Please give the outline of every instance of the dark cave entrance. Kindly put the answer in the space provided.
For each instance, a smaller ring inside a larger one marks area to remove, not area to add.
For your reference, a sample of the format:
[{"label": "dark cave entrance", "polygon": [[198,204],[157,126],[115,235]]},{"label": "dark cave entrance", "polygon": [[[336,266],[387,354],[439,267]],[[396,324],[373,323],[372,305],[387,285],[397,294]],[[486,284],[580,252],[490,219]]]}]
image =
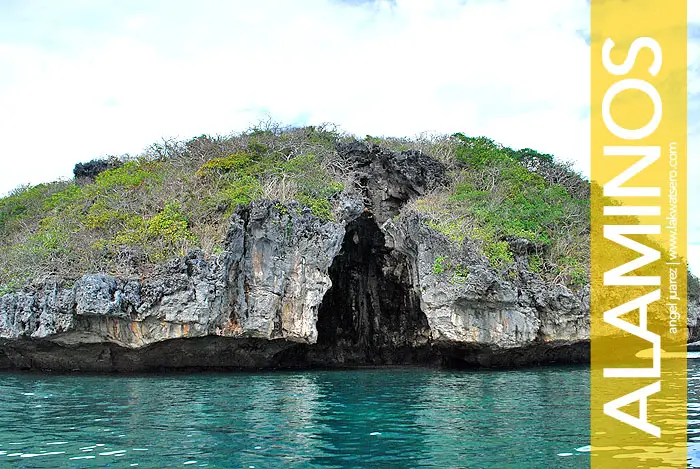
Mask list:
[{"label": "dark cave entrance", "polygon": [[317,325],[318,339],[316,347],[324,350],[335,349],[333,354],[340,362],[361,364],[416,363],[421,350],[427,348],[429,327],[425,315],[421,310],[419,294],[415,289],[415,271],[413,262],[404,254],[386,247],[384,236],[370,212],[365,212],[362,216],[348,224],[342,247],[329,270],[333,285],[326,294],[319,308]]}]

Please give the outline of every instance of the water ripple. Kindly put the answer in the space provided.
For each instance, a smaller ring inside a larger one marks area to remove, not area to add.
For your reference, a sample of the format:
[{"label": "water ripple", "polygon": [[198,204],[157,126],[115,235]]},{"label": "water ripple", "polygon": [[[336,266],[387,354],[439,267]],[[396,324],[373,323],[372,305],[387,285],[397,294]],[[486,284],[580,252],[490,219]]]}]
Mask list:
[{"label": "water ripple", "polygon": [[517,468],[575,468],[588,466],[588,370],[584,368],[546,368],[529,370],[490,372],[461,372],[409,369],[324,372],[168,375],[164,376],[97,376],[5,374],[0,384],[0,466],[31,458],[32,467],[181,467],[297,467],[302,468],[395,466],[400,467],[504,467],[504,461],[517,462]]}]

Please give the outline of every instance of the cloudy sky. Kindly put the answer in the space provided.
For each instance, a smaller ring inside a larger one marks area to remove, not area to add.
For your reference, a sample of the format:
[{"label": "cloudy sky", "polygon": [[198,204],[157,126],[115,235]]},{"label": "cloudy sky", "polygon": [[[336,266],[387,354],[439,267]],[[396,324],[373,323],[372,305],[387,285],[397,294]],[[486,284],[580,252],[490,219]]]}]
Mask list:
[{"label": "cloudy sky", "polygon": [[[586,0],[301,0],[295,1],[269,0],[242,1],[110,0],[0,0],[0,195],[21,184],[43,182],[70,176],[74,163],[109,154],[137,153],[162,138],[180,138],[240,131],[268,116],[287,124],[335,123],[345,130],[358,135],[412,136],[424,131],[485,135],[513,147],[531,147],[572,162],[587,175],[590,148],[588,122],[589,95],[588,4]],[[691,181],[700,181],[700,163],[693,161],[700,144],[700,46],[700,2],[690,2],[689,88]],[[700,216],[690,216],[690,257],[695,272],[700,270]],[[691,189],[691,200],[700,201],[699,187]]]}]

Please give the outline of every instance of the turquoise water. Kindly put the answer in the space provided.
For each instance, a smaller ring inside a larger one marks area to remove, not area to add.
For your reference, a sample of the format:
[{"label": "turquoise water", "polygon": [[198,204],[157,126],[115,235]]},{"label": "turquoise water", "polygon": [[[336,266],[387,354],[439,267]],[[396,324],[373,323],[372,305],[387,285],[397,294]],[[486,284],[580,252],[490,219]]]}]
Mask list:
[{"label": "turquoise water", "polygon": [[589,457],[583,446],[588,444],[588,370],[584,368],[539,368],[515,371],[446,371],[417,369],[219,374],[184,374],[149,376],[98,376],[18,374],[0,374],[0,467],[34,468],[91,467],[207,467],[212,468],[345,467],[587,468]]}]

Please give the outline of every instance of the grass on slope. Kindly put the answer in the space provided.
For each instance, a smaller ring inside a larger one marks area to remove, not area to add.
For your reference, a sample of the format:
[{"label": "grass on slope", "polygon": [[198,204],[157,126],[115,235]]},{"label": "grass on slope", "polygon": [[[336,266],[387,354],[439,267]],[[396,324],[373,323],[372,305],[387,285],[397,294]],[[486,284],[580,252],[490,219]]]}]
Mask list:
[{"label": "grass on slope", "polygon": [[516,150],[500,145],[485,137],[469,138],[460,133],[449,137],[443,137],[441,144],[443,159],[448,168],[451,183],[448,189],[415,201],[412,205],[413,210],[427,214],[431,219],[430,225],[457,243],[468,237],[479,241],[492,266],[509,275],[515,275],[514,260],[508,241],[519,238],[530,241],[531,251],[528,259],[529,269],[556,283],[579,287],[588,283],[589,248],[589,183],[567,165],[556,162],[551,155],[542,154],[530,149]]},{"label": "grass on slope", "polygon": [[[320,218],[331,220],[334,196],[354,183],[352,169],[335,153],[336,142],[352,138],[329,126],[289,128],[270,123],[237,135],[218,137],[201,136],[188,141],[156,143],[141,155],[112,161],[114,167],[97,175],[94,179],[78,179],[18,188],[0,201],[0,293],[14,291],[30,280],[52,277],[69,283],[87,272],[105,272],[118,275],[145,275],[156,264],[197,246],[208,253],[219,253],[229,219],[235,208],[259,198],[299,201]],[[447,166],[450,185],[407,206],[428,216],[429,224],[459,244],[466,236],[478,240],[494,266],[506,274],[512,270],[513,256],[506,241],[512,236],[531,240],[530,269],[554,281],[578,286],[587,283],[588,247],[588,183],[566,166],[555,162],[553,158],[528,149],[517,151],[499,145],[484,137],[472,138],[459,134],[404,139],[367,137],[366,141],[399,151],[420,150],[441,160]]]},{"label": "grass on slope", "polygon": [[71,180],[18,188],[0,202],[0,291],[14,291],[31,278],[54,277],[60,279],[75,280],[87,272],[105,272],[124,275],[143,275],[155,264],[199,246],[210,254],[220,251],[228,221],[235,208],[262,197],[282,200],[295,199],[312,209],[313,213],[324,219],[332,218],[330,198],[343,189],[342,172],[338,167],[334,146],[339,134],[326,128],[281,129],[273,128],[258,129],[231,137],[198,137],[186,142],[168,142],[154,146],[138,157],[125,157],[123,166],[102,172],[93,180]]}]

